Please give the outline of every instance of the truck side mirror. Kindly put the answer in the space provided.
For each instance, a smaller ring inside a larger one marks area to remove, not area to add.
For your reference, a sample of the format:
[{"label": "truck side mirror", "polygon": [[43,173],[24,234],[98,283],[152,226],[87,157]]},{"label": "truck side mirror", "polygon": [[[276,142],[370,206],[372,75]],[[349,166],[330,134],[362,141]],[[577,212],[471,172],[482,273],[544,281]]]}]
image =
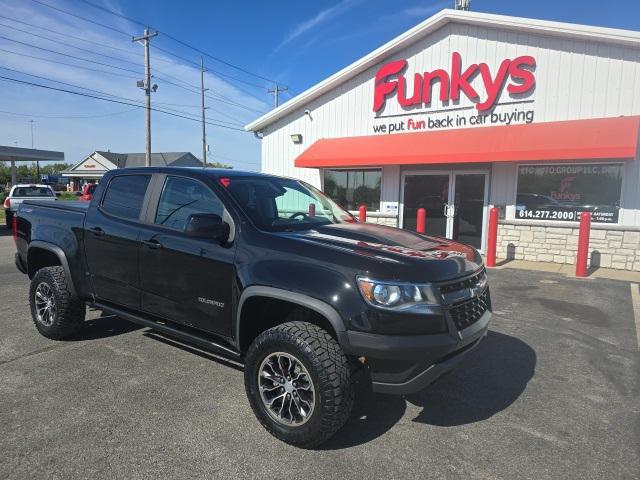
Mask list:
[{"label": "truck side mirror", "polygon": [[230,232],[230,226],[217,214],[200,213],[190,215],[187,219],[186,226],[184,231],[187,236],[199,238],[208,238],[223,243],[228,240]]}]

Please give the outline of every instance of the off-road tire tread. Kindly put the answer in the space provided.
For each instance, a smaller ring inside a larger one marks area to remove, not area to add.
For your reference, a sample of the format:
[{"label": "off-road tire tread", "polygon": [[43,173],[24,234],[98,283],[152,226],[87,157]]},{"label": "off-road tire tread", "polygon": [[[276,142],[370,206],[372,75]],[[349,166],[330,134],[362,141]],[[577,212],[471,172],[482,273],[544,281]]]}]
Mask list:
[{"label": "off-road tire tread", "polygon": [[[288,443],[304,448],[313,448],[323,443],[336,433],[346,422],[350,416],[354,401],[354,390],[351,378],[351,366],[347,358],[334,338],[324,329],[314,324],[302,321],[290,321],[268,329],[258,336],[249,349],[246,357],[249,365],[255,357],[262,349],[264,345],[273,341],[292,342],[308,353],[314,368],[320,380],[320,385],[316,385],[316,398],[323,397],[324,405],[315,405],[315,409],[322,408],[322,421],[319,430],[302,439],[285,438],[257,413],[255,402],[261,402],[259,398],[251,400],[251,406],[264,427],[273,435]],[[252,376],[255,370],[249,367],[245,372]],[[251,396],[246,380],[247,394]],[[322,396],[318,393],[322,389]]]},{"label": "off-road tire tread", "polygon": [[[40,334],[48,338],[56,340],[61,340],[69,337],[77,333],[83,326],[86,313],[86,308],[84,302],[71,293],[63,267],[59,266],[51,266],[40,269],[35,274],[31,283],[30,292],[30,303],[33,321]],[[55,322],[49,327],[40,324],[37,320],[35,309],[34,293],[37,285],[43,281],[47,282],[53,290],[56,302],[56,307],[57,313]]]}]

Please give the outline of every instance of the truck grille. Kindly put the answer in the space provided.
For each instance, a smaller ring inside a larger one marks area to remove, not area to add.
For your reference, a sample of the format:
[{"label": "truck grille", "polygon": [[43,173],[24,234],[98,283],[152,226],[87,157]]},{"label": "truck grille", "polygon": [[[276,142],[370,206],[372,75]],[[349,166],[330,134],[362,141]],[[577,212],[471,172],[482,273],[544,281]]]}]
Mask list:
[{"label": "truck grille", "polygon": [[478,296],[460,303],[452,305],[449,309],[449,313],[457,329],[460,331],[472,325],[479,320],[488,309],[490,304],[489,294],[489,290],[485,289],[483,293]]},{"label": "truck grille", "polygon": [[462,280],[447,284],[441,285],[440,290],[443,295],[465,289],[472,288],[479,284],[483,280],[485,279],[486,275],[484,268],[481,271],[473,275]]}]

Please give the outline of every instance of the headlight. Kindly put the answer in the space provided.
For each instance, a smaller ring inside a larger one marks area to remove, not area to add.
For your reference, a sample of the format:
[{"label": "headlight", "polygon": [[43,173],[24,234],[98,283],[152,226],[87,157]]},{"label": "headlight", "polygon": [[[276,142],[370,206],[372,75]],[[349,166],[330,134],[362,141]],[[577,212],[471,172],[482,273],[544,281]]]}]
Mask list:
[{"label": "headlight", "polygon": [[357,277],[357,283],[360,291],[366,302],[375,307],[399,311],[408,310],[418,310],[425,306],[435,306],[440,305],[439,294],[431,284],[413,284],[396,282],[378,281],[363,277]]}]

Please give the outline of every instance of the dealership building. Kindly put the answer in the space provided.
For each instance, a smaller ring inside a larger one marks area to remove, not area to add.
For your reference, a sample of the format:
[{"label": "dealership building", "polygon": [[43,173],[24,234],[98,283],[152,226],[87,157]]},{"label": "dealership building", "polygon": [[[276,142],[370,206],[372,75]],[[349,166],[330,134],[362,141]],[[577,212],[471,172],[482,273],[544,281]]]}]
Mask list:
[{"label": "dealership building", "polygon": [[640,130],[640,32],[628,31],[453,10],[444,10],[246,126],[262,138],[262,171],[299,178],[321,188],[346,209],[356,211],[361,204],[368,206],[368,221],[415,230],[417,209],[427,209],[426,233],[451,238],[486,249],[488,210],[493,206],[499,207],[498,257],[572,264],[576,261],[578,217],[581,211],[592,212],[590,262],[594,266],[640,271],[640,160],[638,150]]}]

